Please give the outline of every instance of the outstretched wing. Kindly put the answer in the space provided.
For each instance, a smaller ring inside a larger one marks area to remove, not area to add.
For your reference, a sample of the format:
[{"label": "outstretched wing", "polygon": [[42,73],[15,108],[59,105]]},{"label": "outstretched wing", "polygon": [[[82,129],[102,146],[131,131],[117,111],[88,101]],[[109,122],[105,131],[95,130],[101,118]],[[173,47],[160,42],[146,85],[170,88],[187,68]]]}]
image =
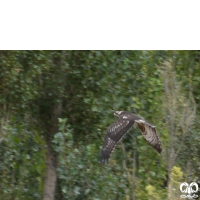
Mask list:
[{"label": "outstretched wing", "polygon": [[154,148],[155,148],[160,154],[162,150],[161,147],[160,141],[156,131],[156,127],[148,123],[143,120],[139,119],[141,120],[135,120],[135,121],[138,125],[138,126],[140,129],[145,140]]},{"label": "outstretched wing", "polygon": [[100,155],[100,162],[102,163],[106,163],[110,157],[111,154],[113,150],[116,145],[120,140],[127,132],[133,125],[134,124],[134,120],[133,120],[127,116],[120,116],[112,125],[108,127],[104,140],[103,146]]}]

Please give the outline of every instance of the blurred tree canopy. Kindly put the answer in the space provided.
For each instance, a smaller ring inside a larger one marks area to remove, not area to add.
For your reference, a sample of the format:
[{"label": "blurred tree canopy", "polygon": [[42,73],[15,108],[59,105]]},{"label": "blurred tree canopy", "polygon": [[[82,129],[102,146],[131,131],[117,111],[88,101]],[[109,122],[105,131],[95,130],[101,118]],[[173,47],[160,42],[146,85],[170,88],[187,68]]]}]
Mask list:
[{"label": "blurred tree canopy", "polygon": [[[198,119],[200,115],[199,109],[200,99],[200,51],[0,51],[0,174],[0,200],[33,200],[37,199],[50,200],[131,200],[162,199],[175,200],[180,198],[180,183],[185,182],[189,183],[195,181],[200,183],[200,134],[199,130],[200,124]],[[157,126],[158,133],[161,139],[163,151],[160,156],[143,140],[139,130],[133,128],[117,146],[111,157],[108,165],[100,165],[98,161],[102,143],[106,129],[114,121],[113,110],[126,110],[142,116],[151,123]]]}]

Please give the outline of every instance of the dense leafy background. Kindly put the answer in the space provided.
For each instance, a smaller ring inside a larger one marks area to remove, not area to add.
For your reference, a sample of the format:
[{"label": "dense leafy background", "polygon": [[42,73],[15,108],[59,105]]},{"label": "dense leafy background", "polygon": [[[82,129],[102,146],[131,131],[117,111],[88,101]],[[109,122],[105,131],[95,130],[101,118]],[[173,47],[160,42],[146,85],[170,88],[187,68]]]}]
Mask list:
[{"label": "dense leafy background", "polygon": [[[180,199],[179,188],[181,182],[200,181],[200,135],[199,128],[200,78],[200,51],[194,51],[0,51],[0,137],[0,200],[25,200],[42,199],[46,164],[45,159],[47,146],[45,138],[50,138],[52,147],[58,156],[59,163],[57,169],[58,176],[55,199],[60,200],[121,200],[138,199],[142,200],[149,199]],[[151,123],[156,125],[163,145],[163,152],[160,157],[143,139],[139,130],[134,128],[123,138],[123,143],[119,143],[112,155],[109,164],[103,166],[98,163],[98,157],[106,129],[115,119],[113,115],[113,110],[127,110],[142,116]],[[59,131],[52,135],[48,134],[51,110],[56,103],[62,103],[62,116],[58,119]],[[187,120],[188,113],[192,112],[196,108],[190,124]],[[174,121],[170,120],[171,110],[175,113]],[[169,161],[170,156],[176,156],[174,162]],[[170,134],[174,126],[174,135]],[[178,154],[179,145],[181,148]]]}]

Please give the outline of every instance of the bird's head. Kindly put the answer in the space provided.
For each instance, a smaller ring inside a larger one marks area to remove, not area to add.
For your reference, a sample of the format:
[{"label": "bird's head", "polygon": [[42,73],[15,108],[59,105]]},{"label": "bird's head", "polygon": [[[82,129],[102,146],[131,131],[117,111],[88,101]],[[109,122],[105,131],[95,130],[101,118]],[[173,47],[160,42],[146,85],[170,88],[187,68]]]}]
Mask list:
[{"label": "bird's head", "polygon": [[114,114],[115,116],[119,117],[123,111],[115,111]]}]

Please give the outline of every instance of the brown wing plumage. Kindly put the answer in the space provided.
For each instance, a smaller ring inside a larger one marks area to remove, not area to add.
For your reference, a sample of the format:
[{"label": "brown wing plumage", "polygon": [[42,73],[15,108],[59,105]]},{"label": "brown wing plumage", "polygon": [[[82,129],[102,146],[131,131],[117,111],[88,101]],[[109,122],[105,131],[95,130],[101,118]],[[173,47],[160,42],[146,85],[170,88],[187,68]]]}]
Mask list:
[{"label": "brown wing plumage", "polygon": [[135,120],[135,121],[138,125],[138,126],[140,129],[145,140],[155,149],[156,149],[160,154],[162,150],[161,147],[160,141],[156,131],[156,127],[148,123],[143,120],[139,119],[141,120]]},{"label": "brown wing plumage", "polygon": [[103,146],[100,155],[100,162],[102,163],[106,163],[110,157],[111,154],[113,150],[116,145],[120,140],[127,132],[133,125],[134,124],[134,120],[127,116],[120,116],[113,124],[108,127],[104,140]]}]

